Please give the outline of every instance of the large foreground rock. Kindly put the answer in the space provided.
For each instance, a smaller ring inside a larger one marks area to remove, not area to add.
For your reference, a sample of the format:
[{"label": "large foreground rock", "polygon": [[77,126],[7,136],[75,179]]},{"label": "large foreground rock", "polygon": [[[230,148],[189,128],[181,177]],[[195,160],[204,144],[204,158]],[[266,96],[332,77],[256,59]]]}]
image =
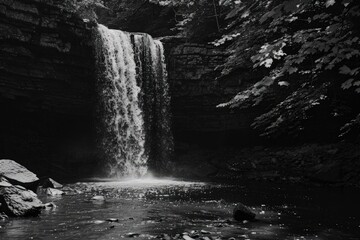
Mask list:
[{"label": "large foreground rock", "polygon": [[0,212],[3,212],[9,216],[22,217],[35,216],[39,215],[43,207],[43,203],[38,199],[36,194],[30,190],[26,190],[26,189],[20,186],[11,186],[9,187],[0,187],[0,201],[1,205],[0,208]]},{"label": "large foreground rock", "polygon": [[9,180],[10,182],[11,183],[15,185],[19,185],[23,186],[27,188],[33,188],[34,184],[39,180],[37,176],[26,168],[12,160],[0,160],[0,176],[2,176]]}]

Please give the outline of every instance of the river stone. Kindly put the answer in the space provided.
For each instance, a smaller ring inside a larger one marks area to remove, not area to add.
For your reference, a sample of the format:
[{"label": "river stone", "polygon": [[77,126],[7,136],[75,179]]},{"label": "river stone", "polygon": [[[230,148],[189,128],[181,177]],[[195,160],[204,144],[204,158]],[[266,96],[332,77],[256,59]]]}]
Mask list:
[{"label": "river stone", "polygon": [[106,220],[106,221],[111,222],[119,222],[119,219],[115,218],[109,218],[107,219]]},{"label": "river stone", "polygon": [[0,212],[3,212],[9,216],[23,217],[30,216],[38,216],[40,213],[43,206],[42,202],[38,198],[34,192],[30,190],[24,190],[19,188],[15,186],[11,186],[9,187],[0,187],[0,201],[1,203]]},{"label": "river stone", "polygon": [[93,201],[105,201],[105,198],[102,196],[95,196],[90,199]]},{"label": "river stone", "polygon": [[51,202],[44,204],[44,207],[47,208],[56,208],[57,207],[55,203]]},{"label": "river stone", "polygon": [[66,194],[62,191],[57,189],[51,188],[46,188],[46,194],[49,196],[60,196]]},{"label": "river stone", "polygon": [[0,212],[0,220],[2,220],[3,221],[8,219],[8,216],[4,213]]},{"label": "river stone", "polygon": [[194,240],[194,238],[190,237],[187,235],[183,235],[183,239],[186,240]]},{"label": "river stone", "polygon": [[10,183],[20,185],[28,188],[32,185],[39,180],[37,176],[23,166],[19,164],[12,160],[0,160],[0,176],[4,177],[10,181]]},{"label": "river stone", "polygon": [[126,237],[132,238],[140,236],[140,234],[138,233],[128,233],[127,232]]},{"label": "river stone", "polygon": [[235,220],[239,221],[243,221],[247,220],[250,221],[255,219],[256,215],[250,208],[241,203],[238,203],[236,207],[234,208],[233,212],[233,216]]}]

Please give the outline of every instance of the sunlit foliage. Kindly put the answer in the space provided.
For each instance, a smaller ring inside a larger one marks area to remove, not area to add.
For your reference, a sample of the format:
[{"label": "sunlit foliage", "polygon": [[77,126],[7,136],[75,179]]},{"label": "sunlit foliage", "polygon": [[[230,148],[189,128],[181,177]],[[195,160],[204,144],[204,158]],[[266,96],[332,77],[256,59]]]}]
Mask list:
[{"label": "sunlit foliage", "polygon": [[106,8],[103,1],[101,0],[64,0],[61,5],[67,10],[73,12],[77,14],[82,18],[91,21],[96,21],[97,19],[96,9],[101,8]]},{"label": "sunlit foliage", "polygon": [[[193,41],[207,42],[228,52],[229,57],[223,66],[218,67],[222,72],[220,80],[227,77],[236,78],[241,72],[246,71],[263,78],[254,78],[245,82],[241,80],[244,89],[226,103],[219,103],[219,107],[238,109],[260,108],[264,110],[254,121],[252,126],[264,136],[272,137],[284,134],[298,136],[306,129],[307,123],[315,118],[313,114],[321,112],[322,118],[338,124],[338,134],[344,137],[343,131],[356,128],[360,105],[360,54],[360,1],[355,0],[194,0],[149,0],[144,2],[156,4],[171,9],[174,13],[175,25],[172,32]],[[96,19],[95,8],[103,7],[103,2],[99,0],[76,1],[75,9],[83,18]],[[126,1],[119,1],[119,7],[132,8]],[[135,11],[141,6],[140,1],[133,10]]]},{"label": "sunlit foliage", "polygon": [[358,31],[360,15],[359,2],[354,0],[332,0],[322,1],[308,0],[264,1],[245,1],[231,10],[228,15],[228,25],[223,37],[212,43],[217,46],[228,44],[227,48],[232,54],[224,66],[223,74],[228,75],[251,64],[254,70],[260,69],[268,73],[263,79],[241,92],[230,101],[218,106],[223,107],[237,108],[260,105],[268,95],[281,92],[280,97],[269,103],[273,105],[270,110],[255,119],[253,127],[261,131],[263,136],[275,136],[281,133],[299,135],[305,128],[306,123],[312,116],[312,111],[318,111],[326,105],[329,116],[336,118],[350,118],[358,113],[360,109],[356,109],[359,105],[355,103],[346,103],[347,99],[341,99],[341,95],[353,95],[360,92],[360,36]]}]

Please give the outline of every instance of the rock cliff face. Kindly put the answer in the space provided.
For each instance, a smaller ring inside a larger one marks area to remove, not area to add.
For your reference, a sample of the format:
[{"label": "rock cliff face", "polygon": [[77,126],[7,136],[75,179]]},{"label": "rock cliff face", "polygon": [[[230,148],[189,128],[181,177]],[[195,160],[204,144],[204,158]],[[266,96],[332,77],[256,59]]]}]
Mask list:
[{"label": "rock cliff face", "polygon": [[231,112],[227,110],[216,108],[217,105],[230,99],[240,90],[241,84],[241,77],[234,79],[218,79],[221,71],[216,68],[223,64],[227,56],[225,52],[210,45],[203,44],[185,43],[178,39],[166,39],[164,40],[167,51],[167,58],[172,101],[173,125],[174,135],[177,147],[182,143],[200,145],[208,147],[219,146],[225,146],[232,143],[241,143],[240,134],[252,131],[250,125],[255,113],[248,112],[245,114],[239,110]]},{"label": "rock cliff face", "polygon": [[0,0],[0,108],[1,112],[0,125],[0,157],[14,159],[32,169],[43,170],[39,173],[50,175],[56,173],[65,177],[79,174],[77,168],[85,161],[90,162],[93,157],[90,136],[93,132],[92,117],[94,82],[92,50],[90,44],[90,31],[82,20],[56,6],[57,1],[37,0]]}]

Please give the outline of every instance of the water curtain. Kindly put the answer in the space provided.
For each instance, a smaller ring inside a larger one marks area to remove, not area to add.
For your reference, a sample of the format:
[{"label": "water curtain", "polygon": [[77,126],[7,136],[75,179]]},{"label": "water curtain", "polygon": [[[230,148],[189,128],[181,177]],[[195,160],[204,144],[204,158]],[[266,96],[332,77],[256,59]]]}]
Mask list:
[{"label": "water curtain", "polygon": [[172,149],[172,137],[170,129],[170,98],[168,92],[167,76],[163,44],[159,41],[153,39],[149,34],[135,34],[122,31],[109,29],[103,25],[98,25],[96,43],[98,82],[99,108],[101,148],[105,159],[107,177],[140,177],[146,174],[149,168],[159,169],[164,168],[170,157]]}]

